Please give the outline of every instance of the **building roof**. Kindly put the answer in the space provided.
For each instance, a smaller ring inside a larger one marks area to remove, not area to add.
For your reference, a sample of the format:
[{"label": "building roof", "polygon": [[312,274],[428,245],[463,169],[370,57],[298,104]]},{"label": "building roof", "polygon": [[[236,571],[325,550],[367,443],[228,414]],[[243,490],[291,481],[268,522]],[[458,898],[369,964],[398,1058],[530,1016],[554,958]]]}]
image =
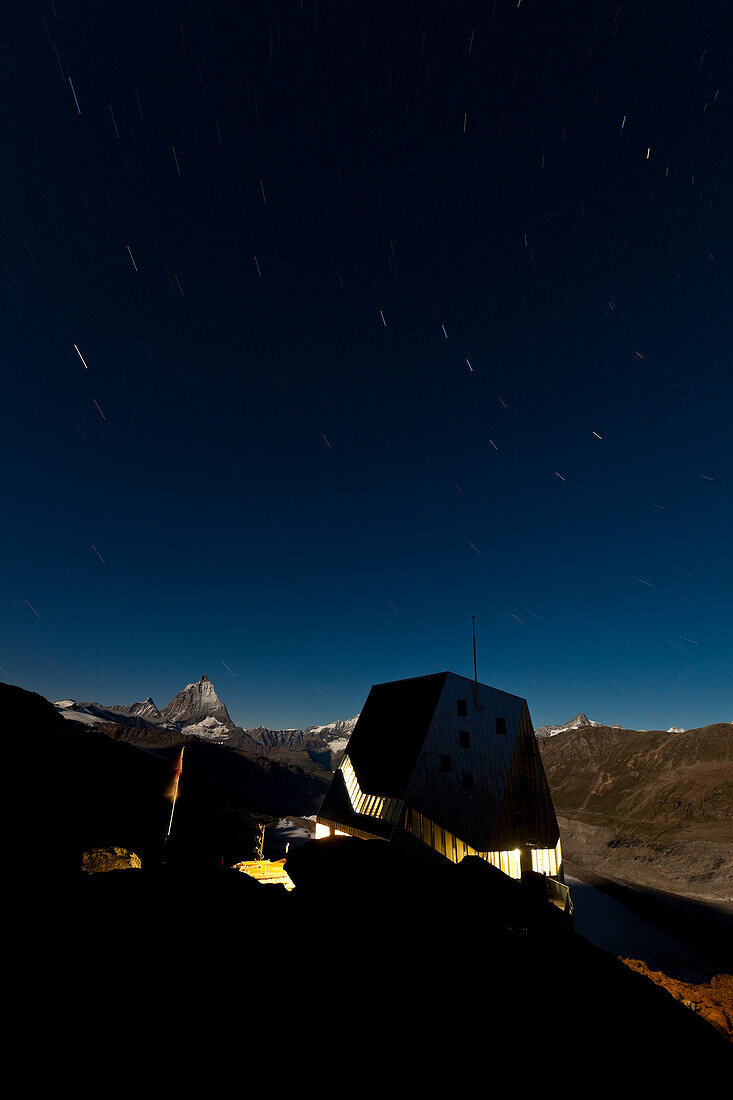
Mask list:
[{"label": "building roof", "polygon": [[348,753],[363,789],[367,792],[401,797],[407,787],[448,674],[443,672],[430,675],[374,685],[370,691],[348,744]]}]

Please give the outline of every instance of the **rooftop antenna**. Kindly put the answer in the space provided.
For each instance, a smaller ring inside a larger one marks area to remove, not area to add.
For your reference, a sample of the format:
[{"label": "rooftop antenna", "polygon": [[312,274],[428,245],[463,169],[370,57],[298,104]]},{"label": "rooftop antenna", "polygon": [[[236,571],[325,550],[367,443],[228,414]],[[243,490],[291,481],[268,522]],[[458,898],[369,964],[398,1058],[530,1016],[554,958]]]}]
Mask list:
[{"label": "rooftop antenna", "polygon": [[473,646],[474,679],[475,683],[478,684],[477,673],[476,646],[475,627],[475,616],[472,616],[472,624]]}]

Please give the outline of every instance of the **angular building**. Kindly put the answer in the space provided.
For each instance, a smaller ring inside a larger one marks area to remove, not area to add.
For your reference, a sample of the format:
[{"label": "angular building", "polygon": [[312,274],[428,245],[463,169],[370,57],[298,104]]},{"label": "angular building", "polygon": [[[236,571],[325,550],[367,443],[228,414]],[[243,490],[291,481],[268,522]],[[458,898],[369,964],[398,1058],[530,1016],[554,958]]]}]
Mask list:
[{"label": "angular building", "polygon": [[424,854],[459,862],[466,854],[481,857],[517,880],[525,870],[539,872],[548,877],[548,896],[563,908],[569,904],[564,882],[558,825],[526,700],[453,673],[443,672],[373,686],[317,816],[316,837],[346,834],[368,839],[379,837]]}]

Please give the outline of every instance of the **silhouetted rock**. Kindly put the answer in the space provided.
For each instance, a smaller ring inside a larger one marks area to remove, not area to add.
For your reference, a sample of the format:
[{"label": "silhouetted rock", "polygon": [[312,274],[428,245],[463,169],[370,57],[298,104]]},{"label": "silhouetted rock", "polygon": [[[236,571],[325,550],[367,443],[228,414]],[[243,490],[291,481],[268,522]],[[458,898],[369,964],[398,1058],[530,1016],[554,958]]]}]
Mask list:
[{"label": "silhouetted rock", "polygon": [[138,870],[142,868],[142,863],[139,856],[134,852],[118,847],[89,849],[82,853],[82,869],[87,875],[120,870]]},{"label": "silhouetted rock", "polygon": [[[716,1082],[728,1064],[728,1046],[710,1025],[642,977],[566,928],[537,921],[515,926],[515,910],[545,912],[533,892],[486,867],[424,863],[379,841],[336,838],[303,846],[287,858],[297,888],[289,894],[234,872],[170,868],[79,877],[56,889],[55,900],[64,915],[39,936],[44,1008],[55,1021],[45,1055],[56,1074],[83,1036],[85,1081],[107,1078],[110,1040],[117,1049],[136,1049],[135,1065],[115,1065],[113,1095],[139,1084],[212,1090],[231,1087],[231,1080],[260,1081],[267,1072],[268,1094],[331,1097],[372,1095],[463,1096],[493,1091],[508,1072],[512,1095],[558,1097],[587,1090],[596,1098],[682,1095],[701,1081]],[[73,988],[77,1009],[71,1017],[59,1002]]]}]

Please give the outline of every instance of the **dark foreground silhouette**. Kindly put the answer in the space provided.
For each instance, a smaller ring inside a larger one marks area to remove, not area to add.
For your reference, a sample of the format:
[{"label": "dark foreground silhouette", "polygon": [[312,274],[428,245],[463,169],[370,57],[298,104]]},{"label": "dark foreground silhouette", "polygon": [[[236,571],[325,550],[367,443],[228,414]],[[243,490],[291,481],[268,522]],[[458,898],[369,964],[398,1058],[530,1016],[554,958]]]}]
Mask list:
[{"label": "dark foreground silhouette", "polygon": [[[520,886],[480,860],[426,864],[382,842],[342,838],[305,844],[291,853],[286,866],[297,887],[290,893],[217,866],[219,828],[206,832],[205,799],[189,799],[180,839],[162,867],[154,839],[160,833],[162,788],[170,761],[69,729],[43,699],[25,739],[6,741],[5,795],[21,795],[9,844],[24,864],[27,881],[10,895],[21,934],[5,936],[6,965],[21,973],[20,987],[6,1000],[21,1038],[23,1088],[35,1092],[112,1099],[121,1096],[384,1097],[542,1096],[635,1097],[715,1096],[731,1078],[730,1047],[712,1027],[652,983],[574,933],[535,882]],[[81,851],[99,844],[139,849],[144,869],[88,875],[79,870]]]},{"label": "dark foreground silhouette", "polygon": [[287,861],[297,889],[263,886],[235,871],[188,871],[183,867],[110,873],[46,883],[47,908],[35,914],[34,1030],[44,1051],[33,1073],[68,1084],[84,1095],[99,1094],[239,1091],[248,1095],[346,1097],[356,1095],[467,1096],[501,1091],[504,1095],[682,1096],[692,1089],[712,1096],[730,1071],[729,1046],[712,1028],[664,992],[570,930],[558,910],[477,859],[453,867],[423,866],[383,842],[336,838],[304,845]]}]

